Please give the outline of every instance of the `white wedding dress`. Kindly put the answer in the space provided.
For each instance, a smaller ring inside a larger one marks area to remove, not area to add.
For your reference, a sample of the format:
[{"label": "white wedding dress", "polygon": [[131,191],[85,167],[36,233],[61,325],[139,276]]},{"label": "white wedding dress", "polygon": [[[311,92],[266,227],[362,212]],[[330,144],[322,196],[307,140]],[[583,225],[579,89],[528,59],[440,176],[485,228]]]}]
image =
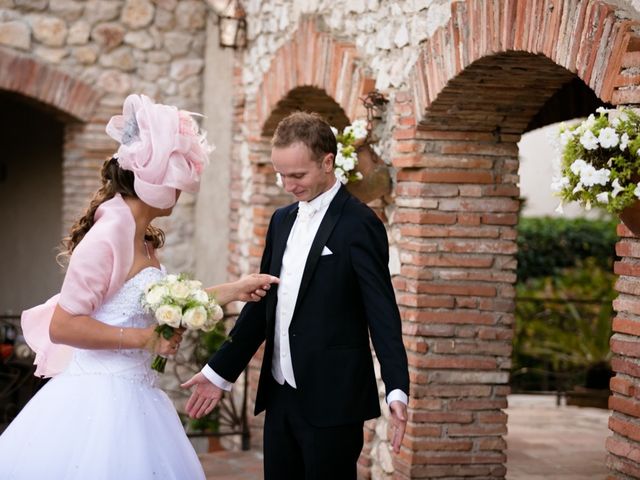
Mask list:
[{"label": "white wedding dress", "polygon": [[[144,480],[149,479],[188,480],[205,478],[200,462],[186,435],[173,405],[165,393],[156,387],[157,374],[150,367],[154,355],[144,350],[90,350],[76,349],[70,365],[65,371],[52,379],[35,395],[0,437],[0,480],[70,479],[85,480]],[[127,281],[118,292],[93,313],[94,318],[111,325],[126,327],[146,327],[153,323],[152,317],[144,312],[139,304],[144,287],[166,275],[156,267],[148,267]]]}]

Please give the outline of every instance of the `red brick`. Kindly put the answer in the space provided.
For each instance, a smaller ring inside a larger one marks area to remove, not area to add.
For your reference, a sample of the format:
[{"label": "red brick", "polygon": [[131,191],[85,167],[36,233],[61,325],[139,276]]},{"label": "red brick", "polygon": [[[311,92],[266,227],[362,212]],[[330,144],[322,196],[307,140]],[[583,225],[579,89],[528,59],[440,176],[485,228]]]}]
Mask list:
[{"label": "red brick", "polygon": [[438,425],[431,425],[417,424],[413,422],[409,421],[407,424],[406,435],[410,435],[416,437],[440,437],[442,434],[442,427]]},{"label": "red brick", "polygon": [[413,354],[408,352],[409,365],[421,368],[438,369],[476,369],[489,370],[497,367],[495,358],[479,357],[439,356],[430,355],[426,356]]},{"label": "red brick", "polygon": [[[614,332],[625,333],[636,336],[640,336],[640,321],[630,320],[632,319],[626,319],[618,316],[613,319],[612,328]],[[614,301],[614,309],[616,305],[616,301]],[[640,308],[640,305],[637,307]]]},{"label": "red brick", "polygon": [[518,214],[482,214],[482,223],[486,224],[497,225],[516,225],[518,222]]},{"label": "red brick", "polygon": [[473,420],[473,415],[469,412],[442,412],[420,411],[413,411],[409,408],[408,415],[408,420],[410,421],[422,423],[453,423],[460,424],[471,423]]},{"label": "red brick", "polygon": [[640,277],[640,264],[630,263],[627,261],[618,261],[614,263],[614,272],[618,275],[623,275],[627,276]]},{"label": "red brick", "polygon": [[608,437],[606,441],[606,447],[609,452],[616,455],[620,456],[637,463],[640,462],[640,448],[636,445],[631,442],[620,439],[613,437]]},{"label": "red brick", "polygon": [[609,419],[609,424],[608,422],[609,429],[623,436],[636,441],[640,441],[640,424],[631,420],[614,414]]},{"label": "red brick", "polygon": [[460,426],[452,425],[448,427],[449,436],[453,437],[468,436],[480,436],[503,435],[507,433],[507,429],[506,425],[500,424],[483,424],[481,425],[473,424],[471,425]]},{"label": "red brick", "polygon": [[485,325],[491,325],[495,324],[497,320],[495,315],[491,313],[478,313],[466,311],[428,311],[408,310],[404,312],[403,318],[407,320],[422,322],[427,322],[431,324],[462,324]]},{"label": "red brick", "polygon": [[633,382],[619,376],[616,376],[611,379],[610,383],[610,387],[612,391],[619,393],[626,396],[635,396],[636,386]]},{"label": "red brick", "polygon": [[458,170],[445,170],[427,169],[425,170],[416,170],[414,171],[402,170],[397,173],[397,181],[416,181],[426,183],[449,183],[460,184],[464,183],[479,184],[487,184],[495,182],[492,171]]},{"label": "red brick", "polygon": [[618,354],[631,357],[640,357],[640,338],[636,338],[632,340],[622,340],[617,337],[619,337],[618,333],[611,338],[610,343],[611,351]]},{"label": "red brick", "polygon": [[405,437],[404,444],[415,451],[470,451],[473,446],[473,442],[469,441],[436,441],[428,439]]},{"label": "red brick", "polygon": [[615,396],[611,396],[609,399],[609,408],[615,411],[623,413],[637,418],[640,417],[640,403],[632,399]]},{"label": "red brick", "polygon": [[625,239],[617,242],[616,247],[616,255],[623,257],[627,257],[640,258],[640,242],[636,240],[629,240]]}]

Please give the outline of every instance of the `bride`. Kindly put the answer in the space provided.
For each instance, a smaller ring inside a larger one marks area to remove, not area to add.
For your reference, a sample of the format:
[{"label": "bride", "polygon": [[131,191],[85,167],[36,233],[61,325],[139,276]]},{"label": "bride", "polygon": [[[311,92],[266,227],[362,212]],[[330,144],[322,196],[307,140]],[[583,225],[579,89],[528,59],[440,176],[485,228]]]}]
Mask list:
[{"label": "bride", "polygon": [[[84,216],[77,221],[65,243],[69,263],[61,292],[43,305],[24,311],[22,319],[25,337],[36,353],[36,376],[54,376],[31,400],[0,437],[0,479],[32,480],[40,478],[65,479],[205,479],[203,470],[169,398],[156,386],[157,374],[151,368],[153,355],[174,355],[181,341],[181,330],[167,340],[154,333],[155,320],[141,308],[140,298],[147,285],[166,275],[154,252],[164,243],[164,233],[150,224],[153,219],[170,214],[181,191],[196,192],[209,149],[196,124],[188,113],[167,105],[155,104],[146,96],[130,95],[125,101],[123,115],[114,116],[107,126],[107,133],[121,143],[116,155],[104,164],[101,172],[102,186],[95,194]],[[258,301],[277,278],[268,275],[254,274],[235,282],[208,288],[220,305],[233,300]]]}]

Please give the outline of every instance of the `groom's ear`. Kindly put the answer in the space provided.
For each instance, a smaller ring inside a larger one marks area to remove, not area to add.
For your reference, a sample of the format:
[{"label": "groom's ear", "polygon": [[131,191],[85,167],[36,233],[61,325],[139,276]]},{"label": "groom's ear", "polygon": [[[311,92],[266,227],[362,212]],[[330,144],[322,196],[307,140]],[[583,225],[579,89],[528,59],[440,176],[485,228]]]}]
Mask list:
[{"label": "groom's ear", "polygon": [[334,154],[332,153],[328,153],[323,157],[322,162],[322,166],[323,170],[327,173],[329,173],[333,172],[334,164]]}]

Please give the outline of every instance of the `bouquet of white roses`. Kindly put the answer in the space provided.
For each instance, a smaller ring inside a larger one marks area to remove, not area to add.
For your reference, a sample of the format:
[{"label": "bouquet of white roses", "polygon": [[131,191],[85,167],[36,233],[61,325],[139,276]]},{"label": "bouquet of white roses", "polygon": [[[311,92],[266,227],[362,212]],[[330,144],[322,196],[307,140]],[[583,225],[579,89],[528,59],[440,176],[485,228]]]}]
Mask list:
[{"label": "bouquet of white roses", "polygon": [[[166,339],[170,339],[174,333],[174,329],[181,327],[192,330],[212,331],[223,317],[223,311],[221,307],[202,287],[202,282],[191,280],[184,274],[176,275],[171,274],[158,281],[148,285],[141,299],[142,305],[145,311],[152,313],[159,324],[155,331]],[[160,372],[164,372],[167,359],[158,354],[152,364],[152,368]]]},{"label": "bouquet of white roses", "polygon": [[[640,198],[640,159],[638,155],[640,146],[640,117],[630,109],[610,110],[599,108],[596,115],[592,114],[584,121],[578,125],[571,126],[561,125],[559,134],[562,155],[559,175],[553,179],[551,187],[564,201],[577,201],[588,210],[593,206],[603,207],[611,213],[618,214]],[[562,212],[562,202],[556,211]]]}]

